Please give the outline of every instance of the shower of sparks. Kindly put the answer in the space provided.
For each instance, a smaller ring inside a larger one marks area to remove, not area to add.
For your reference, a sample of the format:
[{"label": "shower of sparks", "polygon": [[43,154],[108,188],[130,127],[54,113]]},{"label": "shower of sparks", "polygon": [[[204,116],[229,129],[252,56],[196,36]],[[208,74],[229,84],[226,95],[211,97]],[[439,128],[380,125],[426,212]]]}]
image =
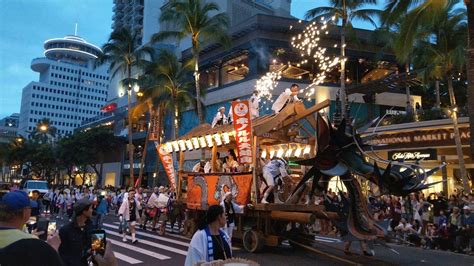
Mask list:
[{"label": "shower of sparks", "polygon": [[278,81],[281,77],[281,73],[279,72],[269,72],[256,81],[256,85],[255,87],[258,93],[258,97],[265,98],[270,101],[272,100],[272,92],[274,88],[278,85]]},{"label": "shower of sparks", "polygon": [[[305,92],[305,97],[309,100],[315,93],[315,85],[318,85],[324,82],[327,74],[329,72],[340,63],[340,58],[326,55],[327,48],[321,46],[320,43],[321,37],[330,33],[327,29],[328,25],[328,21],[321,18],[322,23],[311,22],[301,33],[293,37],[291,41],[292,46],[299,51],[301,58],[300,65],[307,64],[309,60],[313,61],[319,68],[319,73],[315,73],[311,84],[307,88]],[[337,44],[332,47],[338,47]],[[335,20],[334,16],[332,19]]]}]

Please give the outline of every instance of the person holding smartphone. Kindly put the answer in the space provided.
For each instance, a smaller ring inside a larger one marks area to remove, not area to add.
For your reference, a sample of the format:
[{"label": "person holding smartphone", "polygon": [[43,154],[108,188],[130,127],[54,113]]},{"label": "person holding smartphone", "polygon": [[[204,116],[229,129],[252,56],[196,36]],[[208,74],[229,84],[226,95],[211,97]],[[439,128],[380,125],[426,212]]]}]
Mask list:
[{"label": "person holding smartphone", "polygon": [[59,235],[61,240],[61,244],[58,251],[62,259],[66,265],[78,266],[81,265],[87,265],[87,259],[90,255],[88,252],[91,246],[91,234],[94,229],[91,219],[93,210],[91,201],[87,198],[83,198],[74,204],[74,213],[72,219],[72,221],[63,226],[59,231]]},{"label": "person holding smartphone", "polygon": [[141,209],[141,205],[139,201],[135,197],[135,190],[132,188],[130,188],[128,194],[128,198],[123,201],[120,207],[119,212],[119,219],[121,223],[125,224],[125,226],[122,226],[123,230],[123,242],[127,242],[126,233],[127,235],[126,228],[127,223],[132,237],[132,243],[137,243],[138,241],[136,238],[136,231],[135,227],[137,222],[139,223],[140,218],[139,209]]}]

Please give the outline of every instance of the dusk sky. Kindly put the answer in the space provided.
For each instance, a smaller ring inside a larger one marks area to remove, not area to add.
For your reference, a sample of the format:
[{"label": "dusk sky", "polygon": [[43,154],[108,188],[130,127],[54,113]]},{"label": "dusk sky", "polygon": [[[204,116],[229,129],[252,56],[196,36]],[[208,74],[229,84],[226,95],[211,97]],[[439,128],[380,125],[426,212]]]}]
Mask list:
[{"label": "dusk sky", "polygon": [[[2,83],[0,87],[2,93],[0,97],[0,119],[11,114],[20,112],[21,98],[22,89],[31,81],[38,81],[38,73],[31,70],[30,65],[32,59],[43,56],[43,44],[45,40],[52,38],[58,38],[74,34],[75,24],[78,23],[78,35],[93,44],[100,46],[106,42],[111,30],[113,0],[0,0],[0,79]],[[327,5],[327,0],[292,0],[292,13],[295,17],[302,18],[307,10],[314,7]]]}]

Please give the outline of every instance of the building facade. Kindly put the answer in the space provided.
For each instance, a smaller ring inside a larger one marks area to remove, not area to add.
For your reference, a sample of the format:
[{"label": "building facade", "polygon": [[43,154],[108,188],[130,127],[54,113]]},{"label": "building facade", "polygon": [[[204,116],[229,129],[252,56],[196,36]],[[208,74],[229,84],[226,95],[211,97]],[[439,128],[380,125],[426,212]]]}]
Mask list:
[{"label": "building facade", "polygon": [[20,114],[18,113],[13,113],[12,115],[5,117],[4,118],[0,120],[0,143],[8,143],[17,136],[18,131],[19,119]]},{"label": "building facade", "polygon": [[108,66],[94,67],[94,63],[101,52],[100,48],[77,36],[65,36],[67,37],[47,40],[44,44],[44,57],[32,59],[31,69],[39,74],[39,81],[32,81],[23,90],[18,133],[24,137],[29,137],[30,133],[35,130],[38,122],[45,118],[49,119],[49,124],[57,129],[57,134],[61,136],[72,134],[74,129],[80,126],[82,121],[99,114],[100,110],[106,103],[109,84]]}]

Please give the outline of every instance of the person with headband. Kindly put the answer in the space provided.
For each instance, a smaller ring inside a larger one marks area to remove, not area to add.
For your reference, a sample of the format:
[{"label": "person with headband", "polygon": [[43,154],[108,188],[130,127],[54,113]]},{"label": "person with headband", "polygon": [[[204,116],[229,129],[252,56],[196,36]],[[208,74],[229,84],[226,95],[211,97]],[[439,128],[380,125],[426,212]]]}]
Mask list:
[{"label": "person with headband", "polygon": [[232,252],[231,241],[226,232],[222,229],[226,224],[226,219],[224,209],[221,205],[211,205],[207,211],[205,221],[199,226],[199,230],[193,235],[188,251],[185,262],[185,266],[192,266],[199,262],[210,262],[216,260],[224,260],[232,258]]}]

